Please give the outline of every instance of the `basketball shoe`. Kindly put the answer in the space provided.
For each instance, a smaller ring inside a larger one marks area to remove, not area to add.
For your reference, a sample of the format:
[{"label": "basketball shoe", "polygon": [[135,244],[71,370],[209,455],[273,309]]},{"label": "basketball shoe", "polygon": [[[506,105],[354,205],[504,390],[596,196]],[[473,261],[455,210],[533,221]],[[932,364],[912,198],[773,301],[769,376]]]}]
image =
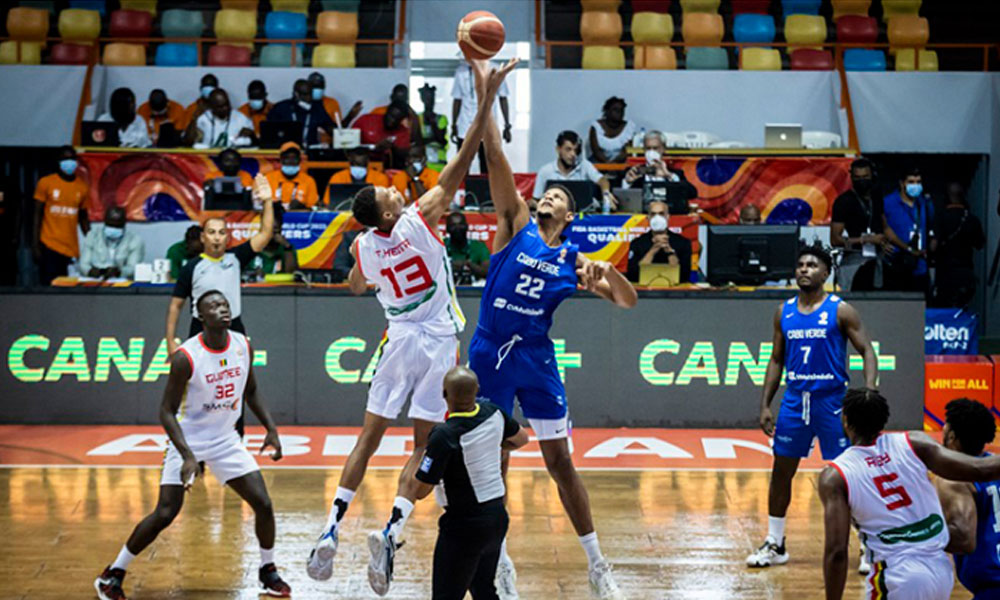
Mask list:
[{"label": "basketball shoe", "polygon": [[761,568],[788,563],[789,557],[785,547],[785,541],[783,538],[780,546],[772,537],[768,536],[760,547],[746,558],[746,564],[750,567]]},{"label": "basketball shoe", "polygon": [[613,578],[611,565],[607,561],[602,559],[593,566],[589,571],[589,579],[591,591],[593,595],[601,600],[624,600],[624,596]]},{"label": "basketball shoe", "polygon": [[339,543],[339,538],[335,527],[331,527],[330,530],[321,535],[316,545],[311,552],[307,564],[307,573],[309,577],[315,580],[328,580],[332,575],[332,563],[338,549]]},{"label": "basketball shoe", "polygon": [[519,596],[516,588],[516,580],[517,574],[513,563],[509,556],[504,552],[502,552],[497,566],[494,582],[497,594],[500,600],[519,600]]},{"label": "basketball shoe", "polygon": [[380,596],[384,596],[388,591],[393,577],[394,557],[400,545],[396,543],[393,535],[387,529],[379,531],[371,531],[368,535],[368,544],[370,555],[368,570],[368,580],[373,591]]},{"label": "basketball shoe", "polygon": [[285,582],[284,582],[278,574],[276,566],[272,563],[268,563],[259,569],[259,580],[264,594],[275,597],[291,597],[291,587]]},{"label": "basketball shoe", "polygon": [[110,564],[94,582],[95,589],[100,600],[128,600],[122,589],[123,581],[126,575],[125,571],[121,569],[112,569]]}]

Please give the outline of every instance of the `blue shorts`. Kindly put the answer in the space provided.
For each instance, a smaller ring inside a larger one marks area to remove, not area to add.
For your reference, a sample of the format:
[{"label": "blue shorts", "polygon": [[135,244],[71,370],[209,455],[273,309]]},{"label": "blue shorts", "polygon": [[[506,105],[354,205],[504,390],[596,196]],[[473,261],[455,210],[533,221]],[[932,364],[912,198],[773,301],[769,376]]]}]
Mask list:
[{"label": "blue shorts", "polygon": [[567,414],[567,407],[565,389],[559,374],[554,349],[550,339],[498,343],[482,334],[478,329],[469,346],[469,367],[479,376],[479,398],[497,404],[507,415],[513,415],[514,401],[516,397],[525,418],[551,420],[564,418]]},{"label": "blue shorts", "polygon": [[809,454],[814,438],[819,439],[823,459],[828,461],[834,459],[851,445],[843,429],[841,419],[843,392],[827,393],[823,395],[814,392],[808,395],[806,399],[784,395],[775,427],[773,453],[778,456],[806,458]]}]

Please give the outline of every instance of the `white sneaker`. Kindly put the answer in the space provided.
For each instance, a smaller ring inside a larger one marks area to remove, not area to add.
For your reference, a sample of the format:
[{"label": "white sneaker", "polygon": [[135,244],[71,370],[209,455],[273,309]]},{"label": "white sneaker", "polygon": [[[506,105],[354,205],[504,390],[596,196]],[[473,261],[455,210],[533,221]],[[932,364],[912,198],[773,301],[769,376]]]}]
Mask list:
[{"label": "white sneaker", "polygon": [[370,554],[368,569],[368,581],[373,591],[379,596],[383,596],[388,592],[393,574],[394,556],[397,546],[388,531],[371,531],[368,535],[368,546]]},{"label": "white sneaker", "polygon": [[785,548],[785,542],[783,538],[780,547],[774,539],[768,536],[760,547],[746,558],[746,563],[748,567],[761,568],[784,564],[788,562],[789,556]]},{"label": "white sneaker", "polygon": [[858,572],[860,575],[867,576],[872,571],[872,566],[868,559],[866,548],[862,543],[860,554],[860,559],[858,568]]},{"label": "white sneaker", "polygon": [[339,540],[336,528],[332,526],[330,530],[321,535],[316,545],[310,553],[307,563],[307,573],[309,577],[315,580],[322,581],[328,580],[332,575],[332,563],[338,549],[339,544]]},{"label": "white sneaker", "polygon": [[505,553],[501,553],[498,563],[494,581],[496,592],[500,600],[519,600],[519,596],[516,588],[516,582],[517,574],[513,563],[509,556]]},{"label": "white sneaker", "polygon": [[589,579],[592,595],[602,600],[624,600],[624,595],[614,580],[610,563],[602,559],[589,570]]}]

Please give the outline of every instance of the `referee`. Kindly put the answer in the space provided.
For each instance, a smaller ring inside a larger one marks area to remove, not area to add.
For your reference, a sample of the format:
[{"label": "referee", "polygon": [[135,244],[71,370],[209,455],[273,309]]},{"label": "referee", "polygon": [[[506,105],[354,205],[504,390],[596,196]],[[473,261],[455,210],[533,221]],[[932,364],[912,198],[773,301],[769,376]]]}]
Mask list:
[{"label": "referee", "polygon": [[444,394],[449,410],[445,423],[434,426],[423,458],[415,475],[419,483],[418,498],[426,497],[437,483],[442,483],[445,511],[439,521],[439,534],[435,548],[432,584],[432,600],[462,600],[468,590],[475,600],[497,600],[494,579],[502,542],[506,536],[509,520],[503,502],[505,487],[501,471],[501,449],[513,450],[528,442],[527,433],[498,407],[488,402],[477,403],[478,380],[474,372],[463,366],[456,366],[445,375]]}]

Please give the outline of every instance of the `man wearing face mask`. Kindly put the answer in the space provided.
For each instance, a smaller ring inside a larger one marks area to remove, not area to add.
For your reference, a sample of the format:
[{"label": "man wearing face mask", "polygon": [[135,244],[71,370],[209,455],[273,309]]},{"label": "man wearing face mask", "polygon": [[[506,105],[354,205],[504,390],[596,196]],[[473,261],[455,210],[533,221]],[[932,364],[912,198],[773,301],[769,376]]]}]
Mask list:
[{"label": "man wearing face mask", "polygon": [[148,101],[143,103],[137,110],[137,114],[143,118],[147,126],[147,130],[151,140],[155,145],[159,137],[160,127],[166,123],[172,124],[177,131],[183,131],[187,125],[184,107],[179,103],[169,99],[163,89],[155,89],[150,92]]},{"label": "man wearing face mask", "polygon": [[46,176],[39,180],[34,193],[35,207],[33,253],[39,269],[39,278],[41,285],[49,285],[55,277],[67,275],[69,263],[79,255],[77,225],[85,234],[89,233],[90,225],[85,204],[89,194],[89,185],[76,174],[78,163],[76,152],[72,145],[60,148],[57,172]]},{"label": "man wearing face mask", "polygon": [[454,212],[449,214],[446,220],[446,229],[448,236],[445,240],[446,251],[451,261],[453,276],[456,285],[476,285],[484,282],[489,269],[490,253],[485,242],[468,238],[468,225],[465,215],[460,212]]},{"label": "man wearing face mask", "polygon": [[79,263],[80,272],[89,278],[112,279],[116,278],[133,279],[136,264],[143,260],[145,249],[142,239],[133,232],[126,230],[126,215],[123,208],[116,206],[107,209],[103,224],[97,224],[91,228],[84,240]]},{"label": "man wearing face mask", "polygon": [[316,206],[319,198],[315,180],[302,167],[302,155],[301,148],[293,142],[287,142],[280,147],[280,156],[281,166],[279,170],[272,171],[267,174],[267,179],[273,191],[275,200],[287,210],[309,210]]},{"label": "man wearing face mask", "polygon": [[639,282],[640,264],[666,264],[679,266],[680,283],[690,282],[692,249],[690,240],[668,230],[669,213],[667,203],[654,201],[649,204],[648,211],[649,230],[632,241],[629,247],[628,267],[626,277],[633,282]]},{"label": "man wearing face mask", "polygon": [[[347,152],[350,167],[334,174],[328,182],[330,184],[358,184],[365,183],[380,187],[388,187],[390,183],[389,179],[383,172],[375,170],[369,167],[369,155],[367,149],[358,147]],[[324,204],[329,205],[329,184],[323,198]]]},{"label": "man wearing face mask", "polygon": [[581,140],[575,131],[567,130],[558,134],[556,141],[556,148],[557,156],[555,161],[544,165],[538,170],[532,195],[536,201],[541,198],[544,193],[548,181],[564,180],[581,181],[589,180],[598,185],[613,207],[617,204],[610,192],[610,182],[596,168],[593,164],[581,155]]},{"label": "man wearing face mask", "polygon": [[267,120],[275,122],[292,122],[301,123],[303,128],[303,139],[306,147],[320,143],[319,131],[321,128],[326,135],[330,135],[335,126],[334,122],[323,107],[323,103],[313,100],[313,87],[306,79],[298,79],[293,86],[293,96],[276,104],[269,114]]},{"label": "man wearing face mask", "polygon": [[188,141],[193,144],[196,149],[237,147],[251,145],[254,134],[253,125],[249,119],[237,110],[232,109],[227,93],[223,90],[217,89],[210,93],[208,102],[210,109],[199,116],[194,122],[190,123],[185,134]]},{"label": "man wearing face mask", "polygon": [[933,223],[934,219],[933,203],[923,190],[921,172],[915,167],[906,171],[900,182],[899,189],[886,196],[883,202],[883,229],[890,245],[888,257],[891,278],[887,289],[927,292],[929,287],[928,254],[933,251],[934,239]]},{"label": "man wearing face mask", "polygon": [[883,247],[886,243],[883,221],[883,200],[875,191],[874,167],[867,158],[860,158],[852,162],[850,168],[852,188],[837,197],[833,205],[830,232],[832,246],[845,249],[838,273],[838,284],[842,289],[856,291],[869,291],[882,288],[883,282]]},{"label": "man wearing face mask", "polygon": [[426,152],[423,146],[415,145],[410,148],[405,169],[397,172],[392,179],[392,184],[404,197],[408,205],[438,184],[439,173],[426,167]]},{"label": "man wearing face mask", "polygon": [[354,103],[346,116],[342,115],[339,103],[335,98],[325,95],[326,85],[325,77],[320,72],[313,72],[308,76],[308,81],[312,88],[312,98],[314,102],[321,102],[324,109],[332,121],[336,123],[339,122],[341,127],[348,127],[351,122],[359,115],[363,105],[360,100]]},{"label": "man wearing face mask", "polygon": [[208,73],[203,76],[200,81],[199,91],[199,95],[197,99],[186,107],[185,111],[184,124],[185,128],[197,119],[201,114],[209,109],[208,99],[211,93],[220,87],[218,81],[215,75]]},{"label": "man wearing face mask", "polygon": [[685,200],[691,200],[697,197],[697,190],[686,178],[683,171],[675,171],[670,169],[665,162],[666,148],[665,139],[662,132],[654,130],[647,133],[644,139],[645,164],[633,166],[626,171],[623,182],[625,188],[644,188],[648,182],[668,182],[682,188]]},{"label": "man wearing face mask", "polygon": [[267,92],[265,84],[259,80],[254,80],[249,83],[247,91],[248,97],[248,102],[240,106],[238,110],[252,122],[255,135],[259,137],[260,133],[260,123],[266,119],[270,111],[274,105],[267,100]]}]

